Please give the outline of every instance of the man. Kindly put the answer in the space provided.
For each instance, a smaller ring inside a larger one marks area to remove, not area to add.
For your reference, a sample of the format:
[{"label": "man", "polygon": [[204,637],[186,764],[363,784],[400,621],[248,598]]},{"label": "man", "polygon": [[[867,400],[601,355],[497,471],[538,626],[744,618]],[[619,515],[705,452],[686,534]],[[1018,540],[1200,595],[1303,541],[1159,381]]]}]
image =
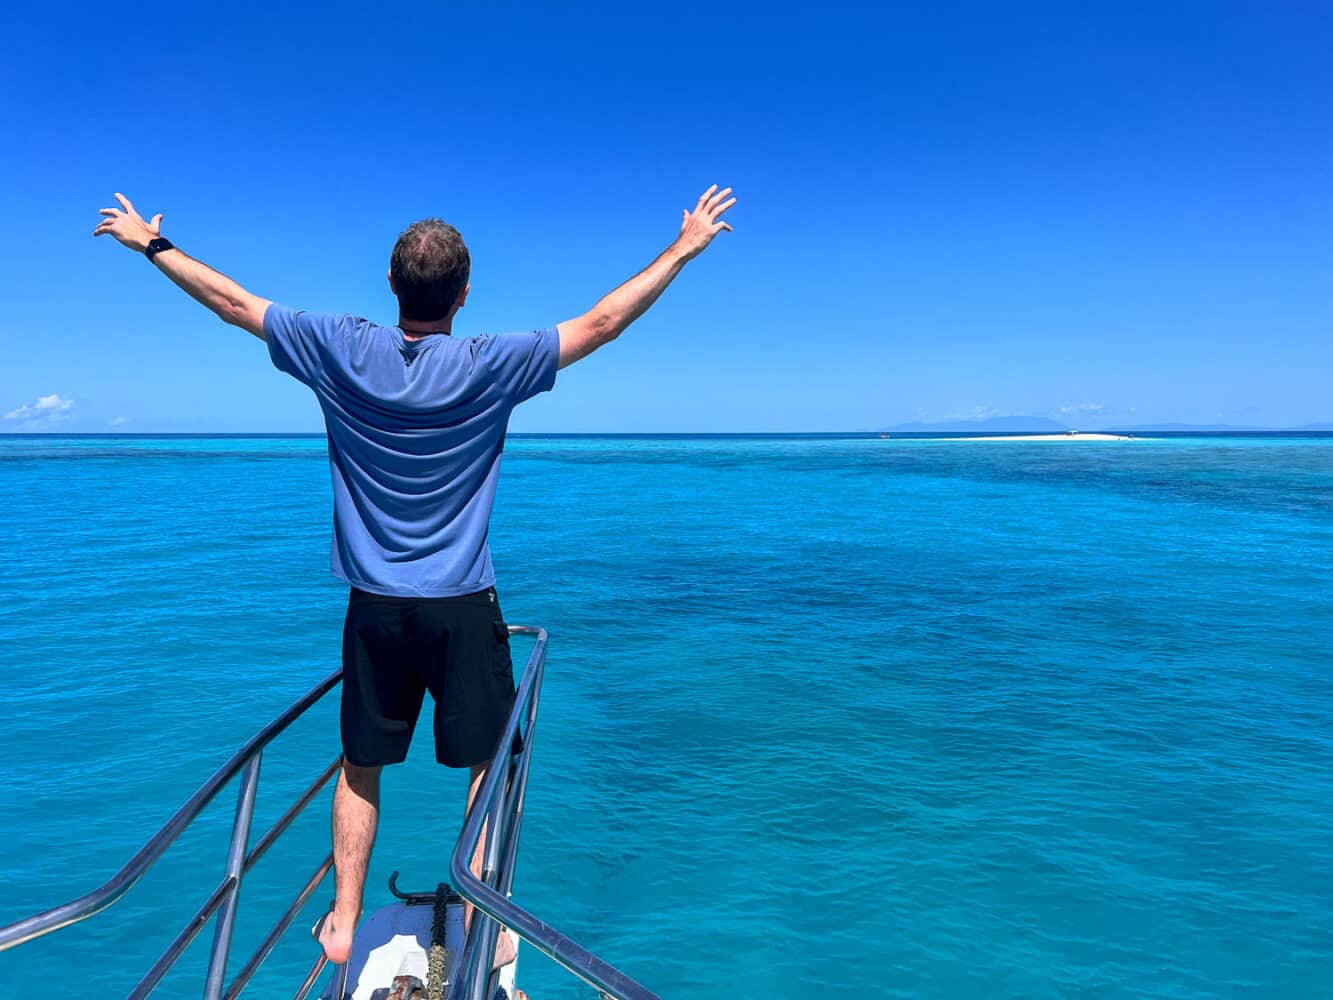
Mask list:
[{"label": "man", "polygon": [[[319,940],[331,963],[348,959],[377,825],[380,769],[405,758],[426,689],[435,701],[434,734],[438,762],[471,769],[468,808],[479,789],[516,695],[504,621],[495,589],[487,535],[508,419],[515,405],[554,386],[556,372],[613,340],[654,303],[683,267],[729,225],[719,219],[737,200],[713,185],[685,212],[678,237],[650,265],[577,318],[534,333],[453,337],[451,327],[469,292],[469,251],[456,230],[434,218],[415,223],[402,234],[392,252],[388,280],[400,306],[397,326],[387,328],[353,316],[297,312],[254,295],[161,238],[161,214],[146,223],[121,193],[95,230],[144,255],[178,286],[225,321],[267,342],[273,364],[313,389],[325,416],[334,494],[333,573],[351,586],[343,638],[342,740],[344,757],[334,797],[335,903],[319,927]],[[497,966],[515,957],[508,934],[498,936]],[[480,847],[472,868],[480,874]]]}]

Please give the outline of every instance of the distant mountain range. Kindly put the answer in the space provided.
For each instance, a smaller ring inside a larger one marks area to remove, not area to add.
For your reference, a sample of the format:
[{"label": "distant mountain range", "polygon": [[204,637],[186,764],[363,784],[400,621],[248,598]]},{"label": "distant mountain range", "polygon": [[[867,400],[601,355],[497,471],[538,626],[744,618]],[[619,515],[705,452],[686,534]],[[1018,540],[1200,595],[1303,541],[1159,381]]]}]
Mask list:
[{"label": "distant mountain range", "polygon": [[[1033,416],[1012,415],[987,418],[982,420],[959,420],[936,422],[912,422],[884,428],[883,432],[910,433],[1060,433],[1073,429],[1068,425],[1049,418]],[[1333,422],[1319,422],[1296,427],[1277,428],[1253,425],[1191,424],[1170,422],[1129,426],[1113,426],[1095,429],[1112,432],[1239,432],[1290,431],[1333,431]]]}]

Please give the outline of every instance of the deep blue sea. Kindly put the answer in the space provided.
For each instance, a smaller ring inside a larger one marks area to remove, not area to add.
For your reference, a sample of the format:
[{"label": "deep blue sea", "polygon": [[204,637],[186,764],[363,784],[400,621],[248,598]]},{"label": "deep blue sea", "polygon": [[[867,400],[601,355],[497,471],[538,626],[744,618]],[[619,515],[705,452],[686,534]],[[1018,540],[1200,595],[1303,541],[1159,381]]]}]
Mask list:
[{"label": "deep blue sea", "polygon": [[[491,537],[506,618],[550,629],[550,655],[515,898],[667,998],[1333,996],[1333,437],[1212,437],[1066,443],[889,440],[863,436],[511,439]],[[323,438],[84,438],[0,437],[0,757],[0,924],[89,890],[113,872],[245,737],[337,666],[344,589],[328,573],[330,494]],[[100,918],[0,956],[0,997],[40,996],[53,975],[75,975],[78,998],[122,997],[221,877],[235,796],[227,791],[145,880]],[[462,777],[433,765],[425,726],[406,765],[385,773],[384,815],[370,879],[372,906],[395,867],[409,889],[441,881],[462,814]],[[238,946],[254,945],[328,846],[327,798],[321,798],[244,884]],[[332,699],[265,756],[256,829],[264,828],[338,748]],[[247,995],[287,997],[317,952],[304,931],[332,894],[323,887]],[[592,996],[543,957],[524,948],[518,976],[533,1000]],[[197,996],[208,931],[159,996]]]}]

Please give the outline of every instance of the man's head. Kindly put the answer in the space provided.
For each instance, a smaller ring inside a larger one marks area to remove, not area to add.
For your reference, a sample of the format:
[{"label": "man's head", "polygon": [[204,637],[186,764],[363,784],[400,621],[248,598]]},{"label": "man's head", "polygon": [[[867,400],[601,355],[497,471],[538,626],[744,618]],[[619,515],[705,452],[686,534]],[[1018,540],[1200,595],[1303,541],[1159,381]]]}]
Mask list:
[{"label": "man's head", "polygon": [[469,286],[470,256],[459,232],[441,220],[432,218],[415,222],[401,234],[392,252],[389,273],[390,286],[399,301],[401,319],[430,322],[446,319],[463,304]]}]

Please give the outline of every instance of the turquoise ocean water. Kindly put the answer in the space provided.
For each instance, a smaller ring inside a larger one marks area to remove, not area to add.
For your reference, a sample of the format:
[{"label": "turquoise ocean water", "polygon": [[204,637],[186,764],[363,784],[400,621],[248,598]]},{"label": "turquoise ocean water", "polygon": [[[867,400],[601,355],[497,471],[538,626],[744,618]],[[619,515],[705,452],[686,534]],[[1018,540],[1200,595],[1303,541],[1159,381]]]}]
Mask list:
[{"label": "turquoise ocean water", "polygon": [[[1161,997],[1333,995],[1333,438],[1188,438],[1101,444],[934,442],[848,437],[511,439],[491,538],[507,618],[551,630],[549,666],[516,897],[668,998],[875,996]],[[326,571],[331,498],[322,438],[6,438],[0,439],[0,753],[0,923],[90,889],[115,870],[242,739],[336,666],[344,591]],[[234,798],[227,792],[156,870],[102,918],[0,956],[0,997],[28,996],[55,971],[75,974],[80,997],[121,997],[220,878]],[[425,729],[405,766],[386,772],[382,829],[371,874],[372,902],[395,867],[409,889],[440,881],[461,814],[461,778],[432,765]],[[253,945],[328,846],[324,798],[246,881],[238,944]],[[338,747],[333,701],[273,746],[265,761],[257,824],[266,826]],[[248,995],[286,996],[316,953],[304,933],[289,935]],[[519,978],[534,1000],[591,995],[525,948]],[[160,996],[197,995],[207,932]],[[322,888],[301,920],[306,927],[331,895]]]}]

